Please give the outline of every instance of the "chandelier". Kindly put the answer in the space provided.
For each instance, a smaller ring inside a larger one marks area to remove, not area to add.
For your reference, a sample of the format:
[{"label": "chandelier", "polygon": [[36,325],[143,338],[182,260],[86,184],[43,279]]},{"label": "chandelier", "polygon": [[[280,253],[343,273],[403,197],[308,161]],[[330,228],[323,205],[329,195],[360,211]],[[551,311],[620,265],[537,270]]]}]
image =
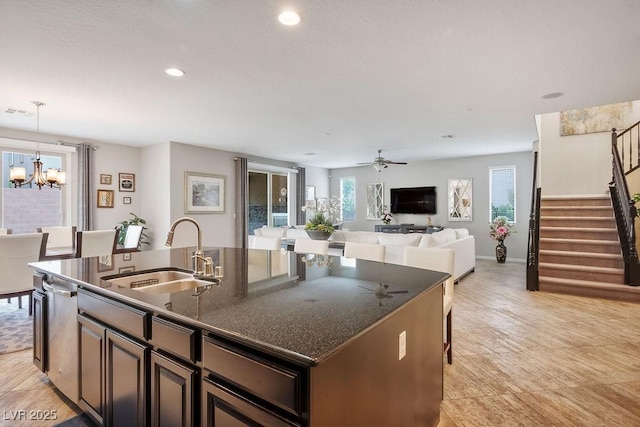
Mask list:
[{"label": "chandelier", "polygon": [[43,186],[48,186],[52,188],[59,188],[66,183],[66,173],[60,170],[53,168],[48,168],[44,173],[43,164],[40,159],[39,130],[39,117],[40,107],[46,105],[42,102],[36,101],[31,101],[37,108],[37,124],[36,155],[33,164],[33,174],[26,181],[26,171],[24,167],[17,167],[13,165],[10,166],[10,181],[14,186],[14,188],[33,183],[41,190]]}]

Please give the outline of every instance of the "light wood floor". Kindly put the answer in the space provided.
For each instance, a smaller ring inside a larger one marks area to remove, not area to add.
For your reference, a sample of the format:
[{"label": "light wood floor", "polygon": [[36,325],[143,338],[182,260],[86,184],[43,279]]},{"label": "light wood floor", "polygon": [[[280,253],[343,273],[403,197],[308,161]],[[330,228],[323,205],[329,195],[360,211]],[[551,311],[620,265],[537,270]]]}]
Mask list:
[{"label": "light wood floor", "polygon": [[[444,364],[444,399],[442,406],[440,427],[469,426],[640,426],[640,304],[547,293],[525,291],[525,265],[516,263],[498,264],[494,261],[478,260],[476,272],[463,279],[455,289],[453,316],[454,354],[453,365]],[[0,356],[0,426],[54,425],[77,415],[54,390],[31,363],[31,350]],[[12,421],[10,411],[57,410],[58,418],[55,422]]]},{"label": "light wood floor", "polygon": [[494,261],[478,260],[476,272],[464,279],[455,288],[453,312],[453,365],[444,365],[444,399],[442,406],[440,427],[461,426],[640,426],[640,304],[541,292],[525,291],[525,265],[516,263],[498,264]]}]

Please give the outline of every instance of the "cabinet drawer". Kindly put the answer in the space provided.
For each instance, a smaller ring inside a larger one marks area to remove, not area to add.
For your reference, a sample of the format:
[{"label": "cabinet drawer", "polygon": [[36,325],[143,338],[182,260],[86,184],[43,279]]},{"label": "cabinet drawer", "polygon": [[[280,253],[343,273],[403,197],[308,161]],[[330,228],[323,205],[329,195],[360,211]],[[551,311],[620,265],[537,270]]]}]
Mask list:
[{"label": "cabinet drawer", "polygon": [[156,348],[164,350],[176,356],[189,361],[195,363],[197,359],[196,348],[197,336],[195,330],[158,317],[152,317],[152,329],[151,342]]},{"label": "cabinet drawer", "polygon": [[136,338],[146,340],[150,338],[149,329],[149,324],[150,314],[144,311],[81,289],[78,289],[78,309],[90,316],[112,327],[128,334]]},{"label": "cabinet drawer", "polygon": [[249,401],[223,386],[204,378],[202,382],[202,392],[203,396],[202,401],[203,410],[202,415],[203,421],[202,425],[217,427],[217,426],[242,425],[255,425],[279,427],[288,427],[299,426],[300,424],[289,421],[258,406],[254,403]]},{"label": "cabinet drawer", "polygon": [[228,348],[225,344],[219,342],[209,337],[203,337],[203,366],[215,375],[228,381],[240,387],[244,390],[281,408],[294,414],[301,415],[301,373],[299,372],[260,358],[246,354],[241,354]]}]

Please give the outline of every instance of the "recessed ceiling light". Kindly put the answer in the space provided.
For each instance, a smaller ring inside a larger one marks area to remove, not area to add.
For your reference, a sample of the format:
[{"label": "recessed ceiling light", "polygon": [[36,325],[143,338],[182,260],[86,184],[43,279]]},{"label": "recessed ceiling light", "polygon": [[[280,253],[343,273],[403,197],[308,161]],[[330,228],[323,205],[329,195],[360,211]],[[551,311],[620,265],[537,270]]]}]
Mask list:
[{"label": "recessed ceiling light", "polygon": [[541,98],[544,99],[551,99],[560,97],[564,95],[564,93],[562,92],[554,92],[542,96]]},{"label": "recessed ceiling light", "polygon": [[284,25],[290,26],[297,25],[300,21],[301,20],[300,15],[293,11],[286,11],[281,13],[278,17],[280,23]]},{"label": "recessed ceiling light", "polygon": [[169,68],[165,70],[166,74],[167,74],[174,77],[180,77],[184,76],[185,72],[183,70],[176,68]]}]

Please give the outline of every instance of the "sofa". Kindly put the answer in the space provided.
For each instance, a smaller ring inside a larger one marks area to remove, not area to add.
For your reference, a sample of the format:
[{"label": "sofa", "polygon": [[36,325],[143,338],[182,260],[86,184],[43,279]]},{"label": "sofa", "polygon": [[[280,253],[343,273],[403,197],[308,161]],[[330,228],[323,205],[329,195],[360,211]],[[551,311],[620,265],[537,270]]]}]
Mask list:
[{"label": "sofa", "polygon": [[[469,273],[475,271],[475,241],[474,236],[470,235],[467,229],[461,228],[447,228],[431,234],[412,233],[404,234],[362,231],[336,230],[329,239],[330,242],[356,242],[374,244],[381,244],[385,246],[385,262],[399,264],[404,264],[404,247],[409,246],[450,248],[455,250],[454,278],[456,282]],[[254,230],[254,235],[276,237],[287,239],[309,238],[303,226],[285,227],[265,227]]]},{"label": "sofa", "polygon": [[448,228],[431,234],[413,233],[403,234],[363,231],[348,231],[336,230],[328,240],[335,242],[356,242],[374,244],[380,244],[385,246],[385,262],[399,264],[404,264],[404,246],[412,246],[438,248],[449,248],[455,250],[454,271],[454,281],[458,281],[467,274],[475,270],[475,237],[470,235],[467,229],[462,228],[456,229]]}]

